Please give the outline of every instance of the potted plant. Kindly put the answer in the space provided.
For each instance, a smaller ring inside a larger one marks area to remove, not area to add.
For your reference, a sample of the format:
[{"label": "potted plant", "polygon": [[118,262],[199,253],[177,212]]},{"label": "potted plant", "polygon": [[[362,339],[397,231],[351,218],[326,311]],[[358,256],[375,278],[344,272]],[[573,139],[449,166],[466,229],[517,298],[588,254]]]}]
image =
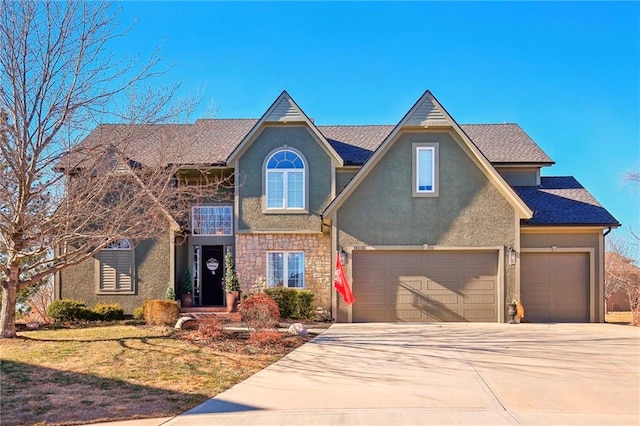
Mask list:
[{"label": "potted plant", "polygon": [[226,293],[227,311],[230,312],[236,312],[238,303],[240,299],[240,286],[237,277],[231,251],[228,250],[225,255],[225,269],[224,284]]},{"label": "potted plant", "polygon": [[187,269],[184,274],[182,278],[181,285],[181,307],[190,307],[192,304],[192,293],[191,295],[193,282],[191,271],[190,269]]},{"label": "potted plant", "polygon": [[517,303],[515,299],[511,301],[513,302],[507,304],[508,310],[508,314],[509,318],[508,323],[511,324],[516,324],[515,317],[517,314],[516,307],[517,309]]}]

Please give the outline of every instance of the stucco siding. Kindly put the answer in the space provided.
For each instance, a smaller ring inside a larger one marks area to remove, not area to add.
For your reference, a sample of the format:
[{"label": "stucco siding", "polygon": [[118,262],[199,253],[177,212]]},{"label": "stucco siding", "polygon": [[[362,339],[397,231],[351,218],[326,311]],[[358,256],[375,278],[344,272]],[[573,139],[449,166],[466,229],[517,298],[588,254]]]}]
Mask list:
[{"label": "stucco siding", "polygon": [[516,169],[504,169],[498,168],[497,170],[504,179],[512,186],[536,186],[540,185],[540,173],[539,169],[524,170]]},{"label": "stucco siding", "polygon": [[356,171],[350,171],[337,171],[336,174],[336,194],[339,194],[349,182],[353,177],[356,173]]},{"label": "stucco siding", "polygon": [[144,300],[150,299],[163,298],[167,287],[169,283],[173,284],[173,279],[170,275],[170,248],[169,236],[168,231],[154,240],[145,240],[136,245],[135,250],[135,295],[96,294],[95,270],[97,263],[93,258],[65,270],[61,274],[59,293],[60,298],[66,298],[77,299],[85,302],[89,308],[98,303],[118,303],[123,307],[125,314],[131,315],[135,308],[142,306]]},{"label": "stucco siding", "polygon": [[[236,175],[238,198],[238,220],[237,227],[238,231],[312,231],[319,232],[321,228],[321,215],[323,210],[330,201],[332,180],[331,175],[331,159],[315,137],[306,126],[294,125],[265,127],[239,159]],[[307,163],[306,173],[308,183],[306,197],[308,201],[308,213],[278,214],[264,212],[263,188],[264,182],[264,161],[272,151],[285,146],[293,148],[303,155]]]},{"label": "stucco siding", "polygon": [[[342,245],[412,245],[485,246],[513,245],[515,237],[515,210],[491,183],[448,133],[411,133],[402,135],[338,210],[337,222],[340,233],[338,242]],[[426,198],[412,198],[412,145],[416,142],[439,142],[440,197]]]}]

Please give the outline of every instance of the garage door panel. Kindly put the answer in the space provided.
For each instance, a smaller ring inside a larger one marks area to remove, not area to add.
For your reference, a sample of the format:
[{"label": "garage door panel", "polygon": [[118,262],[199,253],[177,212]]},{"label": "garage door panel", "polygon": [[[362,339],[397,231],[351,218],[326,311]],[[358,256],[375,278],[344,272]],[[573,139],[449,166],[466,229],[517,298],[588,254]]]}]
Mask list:
[{"label": "garage door panel", "polygon": [[484,276],[482,279],[468,280],[464,283],[463,287],[465,291],[482,290],[491,290],[495,289],[495,279],[488,279]]},{"label": "garage door panel", "polygon": [[428,278],[427,285],[427,290],[440,291],[457,291],[458,287],[460,287],[460,283],[455,280],[442,280],[436,281]]},{"label": "garage door panel", "polygon": [[495,315],[495,311],[491,309],[464,309],[463,316],[466,318],[473,318],[477,321],[492,322],[496,320]]},{"label": "garage door panel", "polygon": [[496,303],[496,298],[494,295],[478,294],[470,294],[472,295],[467,294],[463,299],[463,303],[466,305],[472,304],[485,305],[492,305]]},{"label": "garage door panel", "polygon": [[[362,322],[369,321],[497,321],[497,252],[431,252],[421,251],[411,252],[355,251],[353,257],[352,271],[354,292],[356,299],[353,309],[354,321]],[[371,288],[375,288],[376,298],[371,298]],[[380,295],[381,291],[389,296],[385,298]],[[366,268],[376,269],[373,273]],[[383,299],[388,302],[383,306]]]},{"label": "garage door panel", "polygon": [[525,310],[525,319],[535,322],[587,322],[589,318],[589,253],[571,253],[563,252],[545,253],[523,253],[521,257],[521,297]]}]

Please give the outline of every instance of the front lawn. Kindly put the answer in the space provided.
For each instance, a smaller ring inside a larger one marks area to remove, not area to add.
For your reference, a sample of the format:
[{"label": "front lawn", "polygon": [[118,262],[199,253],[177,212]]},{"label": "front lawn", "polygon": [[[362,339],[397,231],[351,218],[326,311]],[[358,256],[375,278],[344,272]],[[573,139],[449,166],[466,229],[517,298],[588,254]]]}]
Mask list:
[{"label": "front lawn", "polygon": [[174,416],[229,388],[279,359],[308,339],[287,336],[280,344],[263,348],[252,346],[242,334],[230,334],[224,339],[233,342],[227,351],[224,345],[206,345],[193,338],[193,332],[176,332],[170,328],[121,325],[116,326],[30,331],[19,333],[19,339],[0,339],[0,354],[1,412],[3,425],[30,424],[79,424],[91,422],[138,418]]}]

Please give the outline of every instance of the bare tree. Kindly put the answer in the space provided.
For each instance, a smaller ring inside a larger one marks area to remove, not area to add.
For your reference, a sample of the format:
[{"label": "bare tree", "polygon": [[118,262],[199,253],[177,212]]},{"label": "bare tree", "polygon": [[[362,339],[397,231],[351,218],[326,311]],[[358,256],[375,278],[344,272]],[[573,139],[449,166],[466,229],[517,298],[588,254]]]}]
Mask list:
[{"label": "bare tree", "polygon": [[[636,266],[631,256],[628,243],[630,241],[621,241],[618,239],[614,239],[609,242],[605,260],[605,277],[606,297],[608,298],[616,292],[623,292],[628,298],[630,307],[632,314],[632,321],[633,325],[640,325],[640,268]],[[631,240],[632,236],[627,239]]]},{"label": "bare tree", "polygon": [[618,236],[609,239],[605,261],[605,296],[607,300],[615,293],[623,293],[628,299],[630,309],[632,313],[632,321],[633,325],[640,325],[640,268],[636,266],[633,259],[634,255],[634,248],[638,248],[634,243],[634,236],[628,231],[626,239]]},{"label": "bare tree", "polygon": [[[190,173],[180,174],[177,166],[188,152],[183,129],[177,124],[157,124],[173,121],[190,105],[172,103],[177,86],[156,91],[143,87],[155,75],[159,60],[155,54],[140,67],[137,60],[116,59],[109,50],[110,42],[123,35],[110,5],[97,2],[41,2],[0,0],[0,206],[0,282],[3,297],[0,318],[1,337],[15,337],[15,293],[65,268],[86,260],[111,243],[126,238],[136,242],[155,237],[185,221],[192,201],[205,193],[212,194],[229,183],[231,176],[210,175],[193,168]],[[99,126],[86,137],[89,129],[107,120],[118,124]],[[187,177],[199,185],[186,185]]]}]

